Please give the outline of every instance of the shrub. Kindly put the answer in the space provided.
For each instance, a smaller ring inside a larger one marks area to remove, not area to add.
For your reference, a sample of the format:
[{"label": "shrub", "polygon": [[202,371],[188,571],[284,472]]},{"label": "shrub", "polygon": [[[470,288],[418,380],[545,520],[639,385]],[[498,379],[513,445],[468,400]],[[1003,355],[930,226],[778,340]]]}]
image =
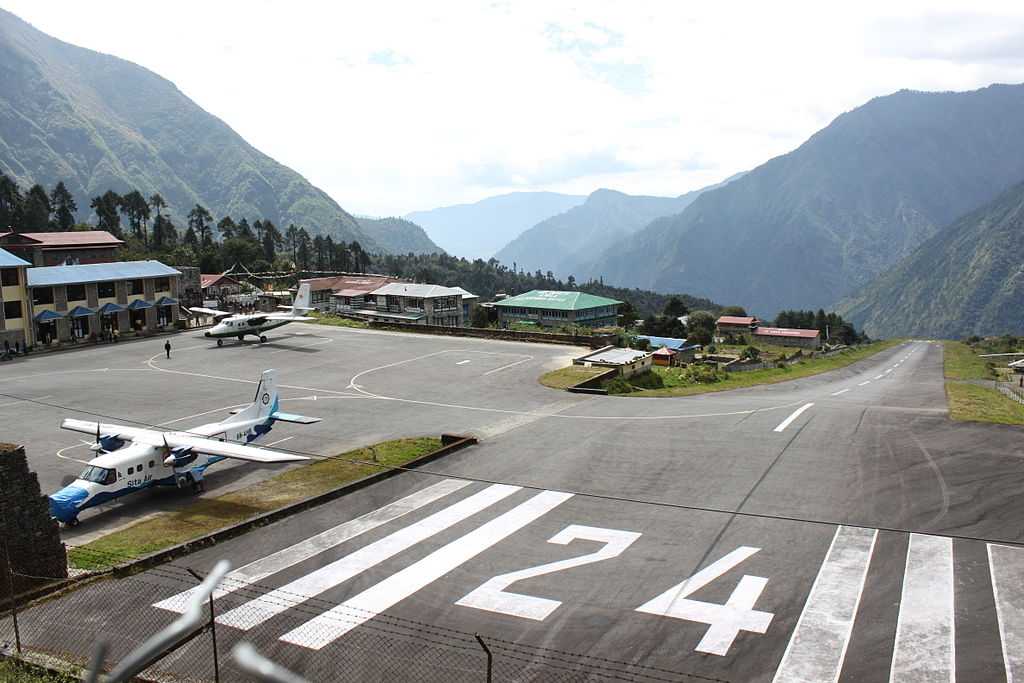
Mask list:
[{"label": "shrub", "polygon": [[686,368],[683,374],[684,379],[689,383],[702,384],[709,384],[716,383],[722,380],[722,375],[715,366],[704,364],[692,364]]},{"label": "shrub", "polygon": [[659,389],[664,387],[664,382],[662,376],[658,373],[649,371],[632,376],[628,381],[634,388],[641,389]]},{"label": "shrub", "polygon": [[705,350],[707,353],[712,354],[716,353],[716,346],[712,344],[713,345],[708,345]]},{"label": "shrub", "polygon": [[605,383],[605,388],[609,394],[622,394],[631,393],[634,389],[632,385],[625,379],[621,377],[617,377]]},{"label": "shrub", "polygon": [[740,359],[748,359],[754,361],[758,360],[761,351],[757,348],[752,346],[748,346],[741,352]]}]

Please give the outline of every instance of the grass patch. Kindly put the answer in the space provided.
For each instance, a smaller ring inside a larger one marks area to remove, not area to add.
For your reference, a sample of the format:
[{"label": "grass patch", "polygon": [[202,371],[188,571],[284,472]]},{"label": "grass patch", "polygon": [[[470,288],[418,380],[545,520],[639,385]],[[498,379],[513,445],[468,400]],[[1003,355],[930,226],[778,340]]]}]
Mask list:
[{"label": "grass patch", "polygon": [[974,379],[991,379],[995,377],[992,363],[987,360],[978,356],[976,351],[965,343],[953,341],[944,341],[944,374],[947,379],[961,380]]},{"label": "grass patch", "polygon": [[558,369],[547,373],[541,376],[538,381],[545,386],[556,389],[563,390],[586,380],[607,371],[607,368],[599,368],[587,367],[579,365],[574,365],[567,367]]},{"label": "grass patch", "polygon": [[1024,425],[1024,406],[1011,400],[994,388],[959,382],[946,382],[946,391],[951,419],[961,421],[972,421],[1019,425]]},{"label": "grass patch", "polygon": [[314,319],[314,324],[361,329],[365,329],[369,327],[366,321],[352,319],[316,311],[311,311],[306,314]]},{"label": "grass patch", "polygon": [[8,658],[0,658],[0,681],[7,683],[78,683],[81,679],[70,674],[52,673],[43,669],[24,664]]},{"label": "grass patch", "polygon": [[889,340],[874,343],[841,352],[833,356],[808,359],[786,367],[730,373],[718,372],[714,380],[706,373],[696,376],[686,368],[668,368],[655,365],[652,371],[661,375],[664,387],[660,389],[651,389],[632,392],[627,396],[650,397],[664,397],[683,396],[736,389],[765,384],[771,384],[814,375],[844,367],[902,343],[902,340]]},{"label": "grass patch", "polygon": [[196,499],[183,510],[163,513],[102,537],[82,546],[69,548],[69,561],[72,566],[81,569],[99,569],[191,540],[258,515],[333,489],[343,484],[380,471],[380,467],[346,460],[372,461],[391,466],[402,465],[440,447],[442,441],[434,436],[393,440],[343,453],[338,459],[320,460],[304,466],[291,469],[249,487],[214,498]]}]

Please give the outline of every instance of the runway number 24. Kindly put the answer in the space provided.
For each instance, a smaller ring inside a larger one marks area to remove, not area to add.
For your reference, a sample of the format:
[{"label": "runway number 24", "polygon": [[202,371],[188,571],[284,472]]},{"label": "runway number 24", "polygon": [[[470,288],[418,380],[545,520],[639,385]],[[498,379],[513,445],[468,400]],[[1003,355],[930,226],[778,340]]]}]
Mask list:
[{"label": "runway number 24", "polygon": [[[639,612],[707,624],[709,628],[695,649],[700,652],[725,656],[740,631],[765,633],[773,617],[772,613],[754,610],[754,605],[768,583],[766,578],[744,575],[724,605],[694,600],[690,596],[757,552],[759,548],[742,546],[637,608]],[[506,589],[516,582],[617,557],[640,537],[641,533],[571,524],[547,541],[565,546],[575,540],[588,540],[604,544],[600,549],[592,553],[495,576],[459,600],[455,604],[538,621],[544,620],[561,605],[561,601],[511,592]]]}]

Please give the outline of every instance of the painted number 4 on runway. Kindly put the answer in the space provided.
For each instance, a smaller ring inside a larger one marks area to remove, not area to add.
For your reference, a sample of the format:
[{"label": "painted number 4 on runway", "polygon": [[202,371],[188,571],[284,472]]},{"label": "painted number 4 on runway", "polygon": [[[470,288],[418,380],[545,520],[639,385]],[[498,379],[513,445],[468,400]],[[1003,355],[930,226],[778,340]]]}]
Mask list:
[{"label": "painted number 4 on runway", "polygon": [[[690,595],[707,585],[760,550],[744,546],[734,551],[639,607],[636,611],[706,624],[709,628],[695,649],[700,652],[725,656],[740,630],[764,634],[773,618],[773,613],[754,610],[754,605],[766,586],[768,579],[745,575],[724,605],[689,599]],[[617,557],[640,537],[641,533],[571,524],[550,539],[550,543],[566,545],[577,539],[604,543],[600,549],[588,554],[511,572],[493,577],[458,601],[458,605],[539,621],[544,620],[561,605],[561,601],[511,592],[506,589],[516,582]]]}]

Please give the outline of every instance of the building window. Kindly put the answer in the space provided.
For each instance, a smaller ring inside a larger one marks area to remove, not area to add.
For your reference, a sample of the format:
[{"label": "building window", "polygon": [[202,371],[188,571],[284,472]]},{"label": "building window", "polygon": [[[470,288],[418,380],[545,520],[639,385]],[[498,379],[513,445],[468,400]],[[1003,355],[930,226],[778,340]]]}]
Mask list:
[{"label": "building window", "polygon": [[20,301],[8,301],[3,304],[4,319],[11,320],[22,318],[22,307]]},{"label": "building window", "polygon": [[166,277],[162,278],[157,278],[155,281],[155,291],[170,291],[170,279]]},{"label": "building window", "polygon": [[139,279],[128,281],[129,294],[134,295],[140,295],[144,294],[144,280]]},{"label": "building window", "polygon": [[66,286],[67,298],[68,302],[75,301],[82,301],[86,299],[86,288],[84,284],[72,284]]},{"label": "building window", "polygon": [[97,284],[98,298],[114,298],[116,295],[114,282],[101,282]]},{"label": "building window", "polygon": [[33,304],[36,305],[54,304],[54,298],[52,287],[41,287],[39,288],[33,288],[32,292],[33,294]]},{"label": "building window", "polygon": [[0,269],[0,285],[5,286],[16,286],[20,284],[19,273],[17,268],[8,268],[4,269]]}]

